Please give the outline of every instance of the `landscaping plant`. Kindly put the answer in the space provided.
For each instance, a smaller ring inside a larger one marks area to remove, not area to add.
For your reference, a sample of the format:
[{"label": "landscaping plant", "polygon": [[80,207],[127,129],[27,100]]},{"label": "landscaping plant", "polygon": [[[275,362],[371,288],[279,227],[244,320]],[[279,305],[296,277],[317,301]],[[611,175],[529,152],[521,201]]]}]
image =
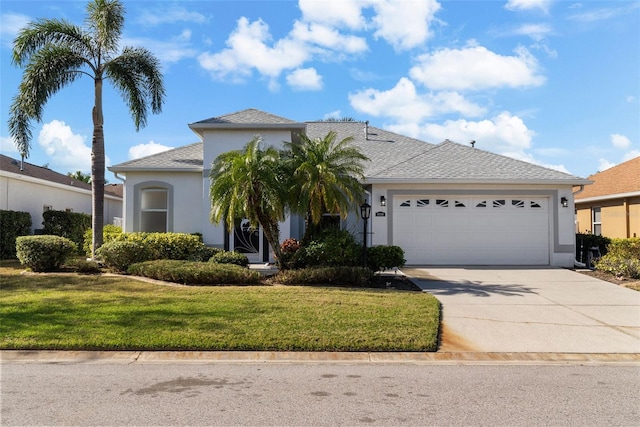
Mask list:
[{"label": "landscaping plant", "polygon": [[48,235],[40,235],[36,236],[21,236],[16,239],[16,252],[20,263],[35,272],[45,272],[56,271],[69,257],[73,255],[77,248],[74,242],[64,237]]}]

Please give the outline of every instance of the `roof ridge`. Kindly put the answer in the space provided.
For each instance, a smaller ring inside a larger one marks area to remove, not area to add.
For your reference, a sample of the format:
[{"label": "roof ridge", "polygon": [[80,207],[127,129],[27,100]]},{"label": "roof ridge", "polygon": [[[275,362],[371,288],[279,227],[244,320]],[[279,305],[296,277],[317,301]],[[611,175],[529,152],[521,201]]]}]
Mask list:
[{"label": "roof ridge", "polygon": [[203,143],[200,141],[178,147],[174,147],[168,150],[163,151],[145,156],[133,159],[128,160],[122,163],[120,163],[116,166],[125,165],[129,163],[138,161],[142,159],[151,159],[158,156],[165,155],[173,151],[179,150],[183,150],[198,144],[199,144]]}]

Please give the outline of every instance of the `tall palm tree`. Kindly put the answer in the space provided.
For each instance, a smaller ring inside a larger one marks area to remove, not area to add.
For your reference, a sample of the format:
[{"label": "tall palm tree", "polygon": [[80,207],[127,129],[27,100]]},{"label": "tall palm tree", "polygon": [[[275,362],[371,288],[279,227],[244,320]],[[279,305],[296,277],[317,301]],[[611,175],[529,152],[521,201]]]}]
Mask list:
[{"label": "tall palm tree", "polygon": [[[284,220],[286,198],[284,193],[283,176],[281,165],[280,153],[273,147],[261,148],[262,141],[259,137],[255,137],[240,151],[232,151],[221,154],[214,160],[210,174],[211,221],[217,224],[224,221],[231,232],[237,219],[247,218],[254,227],[259,225],[262,229],[266,239],[274,252],[279,265],[281,258],[279,221]],[[282,264],[279,268],[286,268]]]},{"label": "tall palm tree", "polygon": [[330,131],[325,137],[321,138],[310,139],[307,135],[301,133],[299,142],[291,142],[285,143],[285,148],[288,152],[287,166],[288,174],[291,178],[290,182],[289,193],[293,198],[288,202],[292,211],[306,216],[308,232],[313,233],[315,226],[319,225],[324,213],[338,214],[344,219],[357,201],[362,199],[364,191],[361,183],[363,176],[364,167],[363,163],[369,159],[356,147],[352,145],[353,137],[348,137],[338,141],[336,131]]},{"label": "tall palm tree", "polygon": [[103,81],[110,80],[128,105],[137,131],[146,125],[148,105],[153,113],[160,113],[165,92],[159,62],[149,50],[137,47],[125,47],[121,49],[119,45],[124,23],[124,8],[119,0],[94,0],[87,4],[86,28],[80,27],[63,20],[43,19],[30,23],[19,32],[13,44],[13,64],[25,68],[18,94],[13,98],[8,125],[10,133],[23,157],[28,157],[32,137],[31,120],[41,122],[44,105],[53,94],[83,76],[91,77],[94,82],[94,104],[92,112],[93,128],[91,169],[93,230],[92,253],[102,244],[104,207],[105,159],[103,121]]}]

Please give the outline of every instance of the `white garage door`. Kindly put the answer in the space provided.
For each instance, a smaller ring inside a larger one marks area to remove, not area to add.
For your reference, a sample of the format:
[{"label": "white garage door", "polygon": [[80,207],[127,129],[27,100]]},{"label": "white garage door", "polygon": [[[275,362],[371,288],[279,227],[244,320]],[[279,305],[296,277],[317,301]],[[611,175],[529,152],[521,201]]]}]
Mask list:
[{"label": "white garage door", "polygon": [[458,265],[549,265],[549,210],[547,198],[491,196],[485,197],[455,197],[395,196],[393,202],[393,244],[404,248],[407,264]]}]

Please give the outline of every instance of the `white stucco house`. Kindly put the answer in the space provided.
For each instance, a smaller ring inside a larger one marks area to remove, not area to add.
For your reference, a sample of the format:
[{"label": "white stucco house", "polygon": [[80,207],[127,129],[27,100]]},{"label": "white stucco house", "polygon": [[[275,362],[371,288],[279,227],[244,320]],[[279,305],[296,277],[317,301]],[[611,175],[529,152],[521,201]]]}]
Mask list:
[{"label": "white stucco house", "polygon": [[[44,167],[38,166],[0,154],[0,209],[25,212],[29,212],[32,220],[31,233],[43,227],[43,212],[49,210],[60,210],[88,214],[92,214],[92,194],[91,185]],[[112,184],[105,187],[104,208],[104,218],[105,224],[119,222],[122,216],[123,209],[122,186],[118,184]]]},{"label": "white stucco house", "polygon": [[[331,130],[337,131],[338,139],[352,136],[355,143],[370,160],[366,165],[364,183],[367,201],[372,206],[367,245],[392,244],[404,248],[408,265],[544,265],[572,267],[574,258],[574,212],[572,187],[590,183],[585,179],[449,141],[433,144],[369,126],[366,122],[297,122],[255,109],[241,111],[188,124],[201,140],[193,144],[110,167],[117,177],[124,180],[124,231],[164,231],[202,233],[205,244],[243,251],[254,261],[273,260],[262,233],[250,231],[241,221],[231,234],[224,225],[212,225],[209,220],[210,203],[208,193],[210,164],[220,153],[241,148],[256,135],[260,135],[266,144],[281,148],[283,140],[295,142],[297,134],[306,133],[310,138],[323,137]],[[300,237],[303,231],[303,220],[289,216],[281,226],[281,238]],[[356,209],[341,225],[361,238],[364,223]]]}]

